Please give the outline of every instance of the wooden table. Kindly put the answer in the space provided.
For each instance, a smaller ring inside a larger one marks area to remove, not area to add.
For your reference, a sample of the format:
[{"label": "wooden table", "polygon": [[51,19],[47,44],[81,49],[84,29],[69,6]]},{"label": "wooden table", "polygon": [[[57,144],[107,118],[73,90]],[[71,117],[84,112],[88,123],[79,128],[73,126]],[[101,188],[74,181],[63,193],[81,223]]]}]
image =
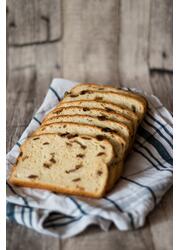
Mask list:
[{"label": "wooden table", "polygon": [[[136,87],[157,95],[165,106],[172,111],[172,0],[91,0],[87,1],[81,0],[7,0],[7,151],[12,147],[28,124],[33,114],[41,103],[52,79],[58,77],[80,81],[106,83],[116,86],[123,86]],[[66,240],[61,240],[41,235],[20,225],[7,222],[7,249],[46,250],[62,249],[64,250],[105,249],[142,250],[140,249],[165,250],[172,250],[172,189],[165,196],[162,201],[148,217],[145,226],[139,230],[127,232],[120,232],[113,227],[109,232],[103,232],[98,228],[92,226],[79,236]]]}]

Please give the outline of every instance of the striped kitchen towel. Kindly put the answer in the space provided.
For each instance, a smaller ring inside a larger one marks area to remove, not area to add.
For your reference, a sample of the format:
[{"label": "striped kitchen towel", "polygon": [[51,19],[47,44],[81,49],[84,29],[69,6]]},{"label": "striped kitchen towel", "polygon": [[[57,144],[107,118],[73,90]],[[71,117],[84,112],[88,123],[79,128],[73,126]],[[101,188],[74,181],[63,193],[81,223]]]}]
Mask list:
[{"label": "striped kitchen towel", "polygon": [[[26,226],[44,234],[66,238],[76,235],[92,224],[99,225],[102,230],[108,230],[112,223],[120,230],[129,230],[136,229],[144,225],[146,217],[150,211],[152,211],[172,184],[173,161],[172,156],[172,114],[166,110],[157,98],[140,92],[142,94],[146,96],[149,106],[146,116],[138,131],[133,149],[126,161],[123,175],[113,190],[101,199],[93,199],[66,195],[56,194],[48,191],[28,188],[23,188],[10,185],[7,181],[7,218],[18,223]],[[8,179],[10,169],[15,162],[19,154],[19,146],[23,143],[27,136],[37,129],[44,117],[50,110],[54,108],[63,97],[64,93],[73,87],[77,83],[63,79],[55,79],[50,86],[43,103],[35,115],[17,143],[7,155],[7,177]]]}]

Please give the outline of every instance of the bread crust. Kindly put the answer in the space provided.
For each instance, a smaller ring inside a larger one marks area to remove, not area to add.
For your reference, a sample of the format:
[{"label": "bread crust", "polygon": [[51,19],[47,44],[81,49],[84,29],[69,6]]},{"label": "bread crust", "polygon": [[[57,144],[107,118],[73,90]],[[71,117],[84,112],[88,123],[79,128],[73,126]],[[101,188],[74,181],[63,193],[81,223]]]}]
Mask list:
[{"label": "bread crust", "polygon": [[106,191],[106,186],[104,186],[104,190],[100,193],[95,195],[96,194],[85,191],[76,191],[62,188],[58,187],[55,185],[40,183],[31,183],[27,181],[19,180],[12,177],[12,178],[9,179],[8,182],[14,185],[20,186],[24,187],[35,188],[52,191],[52,192],[56,192],[60,194],[62,193],[64,194],[68,194],[72,195],[88,197],[95,198],[102,198]]}]

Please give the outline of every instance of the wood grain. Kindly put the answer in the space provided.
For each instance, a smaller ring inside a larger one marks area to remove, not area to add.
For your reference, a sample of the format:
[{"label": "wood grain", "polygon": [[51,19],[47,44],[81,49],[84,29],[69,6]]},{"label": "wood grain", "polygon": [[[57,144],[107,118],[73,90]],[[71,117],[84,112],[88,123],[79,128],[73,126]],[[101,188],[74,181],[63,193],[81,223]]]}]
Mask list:
[{"label": "wood grain", "polygon": [[[72,0],[68,1],[64,1],[63,9],[64,23],[63,52],[63,74],[65,78],[72,79],[79,81],[86,81],[108,83],[117,82],[118,78],[117,64],[118,56],[117,52],[118,48],[118,33],[119,5],[119,1],[115,0],[110,1],[108,0],[103,1],[99,0],[95,1]],[[103,24],[105,29],[101,28]]]},{"label": "wood grain", "polygon": [[122,0],[121,3],[120,12],[119,47],[119,74],[120,82],[124,85],[129,85],[130,87],[145,88],[147,92],[151,93],[152,92],[149,80],[148,53],[148,41],[149,31],[150,9],[150,1],[148,0],[144,1],[140,0],[135,1],[129,0]]},{"label": "wood grain", "polygon": [[48,42],[55,42],[61,38],[61,25],[55,25],[58,23],[60,24],[61,13],[60,8],[60,1],[58,0],[48,1],[50,0],[40,0],[38,1],[34,0],[28,1],[30,0],[10,0],[7,1],[8,11],[8,24],[9,34],[8,41],[9,45],[14,46],[21,46],[30,45]]},{"label": "wood grain", "polygon": [[153,69],[159,69],[172,70],[173,65],[172,60],[172,48],[173,44],[172,35],[172,0],[160,1],[162,0],[152,0],[151,2],[150,23],[149,44],[149,60],[150,68]]},{"label": "wood grain", "polygon": [[119,232],[113,225],[111,229],[111,231],[102,233],[98,228],[92,227],[91,227],[84,232],[80,235],[75,237],[70,240],[64,240],[63,243],[63,249],[72,249],[76,244],[77,249],[82,250],[86,247],[87,250],[94,249],[104,249],[106,250],[111,249],[115,250],[122,249],[130,249],[137,250],[146,249],[153,250],[153,244],[152,239],[149,235],[149,231],[148,227],[137,230],[129,233],[125,232]]},{"label": "wood grain", "polygon": [[173,112],[173,86],[172,88],[173,77],[172,73],[166,72],[160,72],[157,70],[151,70],[150,73],[150,83],[152,87],[153,93],[159,98],[163,105],[165,105],[169,111]]},{"label": "wood grain", "polygon": [[[172,111],[172,0],[135,0],[94,0],[90,1],[76,0],[41,0],[37,1],[19,0],[7,0],[7,118],[7,152],[15,144],[35,112],[42,102],[52,78],[61,77],[78,81],[86,81],[103,83],[118,86],[136,87],[157,95],[165,106]],[[24,249],[29,250],[33,249],[44,250],[50,249],[77,250],[104,249],[143,250],[147,249],[158,250],[172,250],[172,190],[170,190],[155,209],[148,217],[144,227],[136,231],[120,232],[112,226],[110,232],[102,232],[98,227],[91,227],[81,234],[70,239],[63,240],[42,235],[24,227],[7,221],[7,249]]]},{"label": "wood grain", "polygon": [[173,195],[172,192],[172,187],[167,193],[160,204],[159,204],[153,212],[149,215],[148,219],[150,226],[151,236],[154,243],[154,248],[158,250],[167,250],[172,249],[173,241],[173,223],[172,219],[173,215],[172,199]]},{"label": "wood grain", "polygon": [[61,243],[58,239],[39,234],[40,233],[35,232],[20,225],[12,223],[13,222],[8,222],[7,225],[8,229],[7,240],[7,249],[30,250],[34,249],[34,250],[38,249],[42,250],[57,249],[62,249],[61,247]]},{"label": "wood grain", "polygon": [[[9,101],[7,107],[7,126],[27,126],[30,121],[30,119],[34,110],[34,96],[36,96],[36,72],[34,68],[31,68],[18,72],[11,72],[9,80],[7,86],[7,98]],[[16,86],[16,91],[15,93],[14,89],[13,85]],[[26,83],[24,84],[21,83]]]}]

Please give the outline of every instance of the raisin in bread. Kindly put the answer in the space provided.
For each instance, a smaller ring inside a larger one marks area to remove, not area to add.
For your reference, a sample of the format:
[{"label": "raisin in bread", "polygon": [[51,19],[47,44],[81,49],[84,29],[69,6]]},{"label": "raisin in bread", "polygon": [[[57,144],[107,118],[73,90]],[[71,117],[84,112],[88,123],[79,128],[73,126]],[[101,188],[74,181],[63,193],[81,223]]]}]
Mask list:
[{"label": "raisin in bread", "polygon": [[80,134],[82,134],[95,137],[100,141],[105,138],[106,139],[112,144],[115,154],[114,158],[113,163],[109,168],[109,177],[107,187],[108,191],[110,189],[109,187],[110,183],[114,183],[115,180],[111,178],[114,178],[115,174],[118,170],[115,169],[119,168],[123,168],[121,162],[123,162],[125,157],[126,148],[127,148],[125,140],[120,136],[113,132],[107,131],[102,131],[102,129],[97,127],[93,125],[89,125],[74,123],[70,123],[60,122],[58,123],[54,123],[46,125],[40,127],[35,131],[34,135],[40,135],[46,133],[57,133],[61,134],[62,137],[69,137],[76,136]]},{"label": "raisin in bread", "polygon": [[72,106],[73,107],[66,107],[58,108],[53,110],[48,114],[47,115],[44,120],[43,123],[50,119],[60,115],[75,115],[73,114],[80,115],[87,115],[91,116],[96,117],[100,120],[103,121],[109,120],[121,123],[124,123],[129,129],[131,136],[133,133],[133,128],[132,121],[122,115],[118,114],[114,112],[108,112],[102,109],[90,108],[88,108]]},{"label": "raisin in bread", "polygon": [[86,115],[60,115],[58,116],[52,117],[45,121],[44,122],[43,124],[46,125],[53,123],[60,122],[73,122],[77,123],[94,125],[102,128],[102,131],[111,131],[116,133],[123,137],[127,143],[127,147],[128,149],[131,139],[132,139],[129,128],[124,124],[119,122],[116,122],[105,119],[99,119],[99,118]]},{"label": "raisin in bread", "polygon": [[143,103],[137,98],[133,97],[129,95],[121,94],[113,92],[107,92],[103,91],[89,90],[88,89],[80,91],[74,89],[74,92],[72,89],[70,93],[66,94],[66,95],[62,101],[63,102],[71,101],[84,100],[84,99],[89,100],[95,100],[109,102],[119,106],[122,107],[122,106],[127,108],[134,112],[134,113],[138,115],[138,119],[140,123],[141,122],[143,118],[146,111],[147,105],[146,105]]},{"label": "raisin in bread", "polygon": [[45,134],[38,136],[34,136],[28,139],[22,146],[20,155],[16,163],[13,168],[9,181],[10,183],[21,186],[44,189],[67,194],[72,194],[98,198],[103,196],[105,192],[108,178],[108,166],[111,162],[113,158],[113,150],[111,145],[108,141],[104,139],[100,141],[95,138],[86,135],[86,137],[80,136],[73,138],[62,137],[57,134]]},{"label": "raisin in bread", "polygon": [[103,109],[108,112],[115,112],[118,114],[122,115],[128,119],[132,121],[134,131],[135,130],[136,130],[138,123],[138,118],[136,114],[130,110],[126,108],[121,107],[111,103],[101,101],[87,100],[82,100],[80,101],[73,101],[61,102],[56,106],[56,110],[58,108],[64,107],[77,106],[87,108],[94,108]]}]

